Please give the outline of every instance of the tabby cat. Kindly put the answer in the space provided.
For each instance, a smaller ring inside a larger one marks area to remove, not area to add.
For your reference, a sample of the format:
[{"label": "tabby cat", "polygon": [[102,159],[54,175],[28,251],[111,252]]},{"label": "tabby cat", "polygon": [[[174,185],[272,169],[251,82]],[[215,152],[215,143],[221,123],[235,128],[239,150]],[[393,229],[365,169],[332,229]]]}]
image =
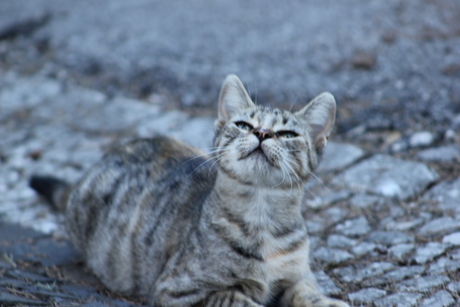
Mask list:
[{"label": "tabby cat", "polygon": [[301,212],[304,184],[318,164],[335,120],[335,100],[330,93],[322,93],[297,113],[253,104],[238,76],[230,75],[223,82],[218,105],[218,118],[215,123],[214,151],[211,158],[194,148],[168,137],[135,140],[109,152],[74,187],[54,177],[36,176],[31,178],[30,185],[66,215],[66,225],[74,245],[83,255],[87,265],[109,289],[120,293],[143,295],[155,306],[225,306],[232,307],[255,306],[314,306],[347,307],[346,303],[325,297],[318,291],[315,279],[309,267],[309,239]]}]

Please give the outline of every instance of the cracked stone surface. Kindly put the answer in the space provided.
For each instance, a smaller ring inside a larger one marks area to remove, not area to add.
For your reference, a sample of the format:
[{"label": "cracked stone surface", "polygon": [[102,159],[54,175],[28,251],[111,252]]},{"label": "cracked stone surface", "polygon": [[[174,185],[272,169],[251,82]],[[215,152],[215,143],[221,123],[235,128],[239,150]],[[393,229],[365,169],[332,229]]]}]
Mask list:
[{"label": "cracked stone surface", "polygon": [[[278,13],[264,4],[255,16],[255,4],[248,4],[245,13],[255,32],[240,31],[245,38],[235,44],[235,34],[224,36],[221,32],[238,24],[241,11],[230,10],[222,25],[202,31],[188,40],[177,39],[190,32],[188,24],[200,24],[204,19],[215,25],[220,17],[196,11],[196,15],[185,15],[176,3],[139,0],[134,5],[118,1],[90,6],[85,1],[58,5],[54,0],[20,0],[0,3],[0,306],[146,306],[145,299],[123,296],[109,291],[85,269],[80,256],[69,242],[62,216],[55,214],[27,185],[27,178],[33,173],[54,174],[73,183],[110,148],[129,139],[167,133],[207,152],[211,151],[215,106],[192,109],[186,105],[209,105],[216,101],[220,82],[226,73],[238,72],[260,103],[275,102],[289,109],[295,95],[300,97],[295,109],[320,91],[329,90],[336,95],[338,104],[337,131],[332,135],[317,175],[307,184],[303,212],[311,240],[312,269],[324,294],[348,301],[353,307],[426,306],[460,307],[460,170],[459,163],[460,124],[459,93],[460,51],[456,17],[449,21],[458,6],[431,2],[425,7],[397,0],[366,3],[354,0],[349,4],[328,5],[329,1],[311,1],[312,9],[308,16],[319,14],[331,22],[338,16],[361,20],[385,24],[371,40],[366,40],[369,29],[365,27],[358,31],[358,36],[345,35],[341,27],[330,37],[316,17],[308,20],[301,11],[292,15],[292,22],[313,24],[320,33],[305,41],[285,17],[303,3],[295,1],[289,6],[277,4]],[[272,35],[283,42],[273,49],[262,40],[261,29],[266,32],[265,15],[278,20],[277,32]],[[151,16],[171,11],[175,18],[183,17],[184,24],[149,17],[146,8],[158,8]],[[374,21],[375,12],[386,12],[391,20]],[[215,13],[230,4],[225,1],[208,8]],[[204,48],[204,35],[214,44],[217,50]],[[127,13],[115,25],[113,15]],[[352,11],[359,4],[369,10]],[[191,0],[196,5],[205,3],[200,0]],[[308,53],[308,64],[301,61]],[[442,11],[434,9],[446,5]]]}]

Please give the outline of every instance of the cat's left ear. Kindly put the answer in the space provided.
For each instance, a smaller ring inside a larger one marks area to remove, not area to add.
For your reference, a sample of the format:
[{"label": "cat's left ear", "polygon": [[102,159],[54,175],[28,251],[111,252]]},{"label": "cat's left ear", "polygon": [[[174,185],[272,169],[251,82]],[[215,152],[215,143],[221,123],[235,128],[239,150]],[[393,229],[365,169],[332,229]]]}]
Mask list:
[{"label": "cat's left ear", "polygon": [[218,107],[218,117],[220,121],[226,122],[234,115],[238,113],[247,109],[255,106],[239,78],[233,74],[229,74],[224,81],[220,91]]},{"label": "cat's left ear", "polygon": [[299,111],[294,114],[297,116],[303,118],[310,128],[310,134],[314,143],[315,147],[318,152],[322,152],[327,143],[327,140],[332,130],[335,121],[336,111],[336,103],[333,95],[327,92],[325,92],[314,98],[309,104]]}]

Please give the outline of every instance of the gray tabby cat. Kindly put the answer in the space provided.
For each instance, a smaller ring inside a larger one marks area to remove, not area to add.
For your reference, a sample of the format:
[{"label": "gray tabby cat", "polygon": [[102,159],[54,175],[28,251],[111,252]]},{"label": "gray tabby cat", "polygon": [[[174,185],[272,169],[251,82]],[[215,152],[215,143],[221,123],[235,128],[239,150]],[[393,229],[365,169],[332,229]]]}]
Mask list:
[{"label": "gray tabby cat", "polygon": [[219,99],[218,118],[215,123],[214,157],[210,160],[200,151],[171,138],[163,137],[135,140],[110,152],[73,187],[52,177],[32,177],[30,184],[66,215],[67,227],[74,245],[83,255],[89,267],[109,289],[122,293],[146,296],[151,304],[157,306],[225,306],[232,307],[255,306],[314,306],[347,307],[346,303],[325,297],[319,292],[309,265],[309,241],[301,210],[305,182],[317,166],[335,120],[335,100],[330,93],[322,93],[301,110],[295,113],[257,105],[252,102],[240,80],[234,75],[229,75],[223,83]]}]

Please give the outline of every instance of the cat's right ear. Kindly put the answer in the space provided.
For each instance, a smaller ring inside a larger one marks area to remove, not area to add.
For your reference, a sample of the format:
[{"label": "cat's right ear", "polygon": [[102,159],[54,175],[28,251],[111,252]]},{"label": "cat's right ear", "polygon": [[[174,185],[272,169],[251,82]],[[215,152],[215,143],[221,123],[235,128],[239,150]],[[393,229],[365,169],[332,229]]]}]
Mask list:
[{"label": "cat's right ear", "polygon": [[247,109],[255,106],[239,78],[235,74],[230,74],[225,79],[221,88],[218,105],[218,117],[221,122],[227,122],[230,118],[236,114],[241,112]]}]

